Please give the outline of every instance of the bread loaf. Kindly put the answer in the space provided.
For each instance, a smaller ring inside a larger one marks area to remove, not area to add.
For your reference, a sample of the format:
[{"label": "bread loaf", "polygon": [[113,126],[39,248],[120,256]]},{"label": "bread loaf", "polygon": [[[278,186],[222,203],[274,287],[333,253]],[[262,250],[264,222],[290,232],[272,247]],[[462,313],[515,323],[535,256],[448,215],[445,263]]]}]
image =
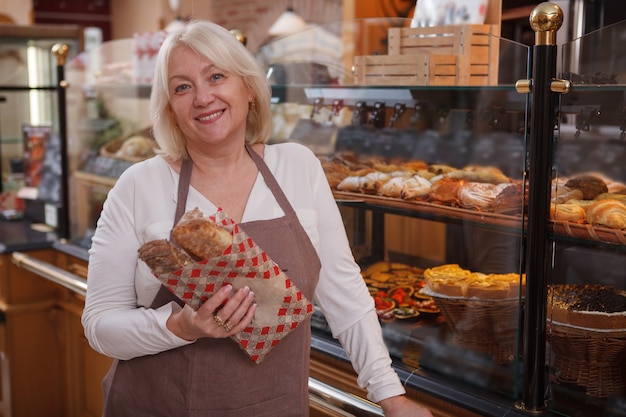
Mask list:
[{"label": "bread loaf", "polygon": [[159,275],[176,271],[193,262],[189,255],[166,239],[155,240],[150,241],[140,247],[139,252],[139,256],[148,266],[152,270],[154,274]]},{"label": "bread loaf", "polygon": [[210,259],[222,255],[225,249],[232,245],[233,238],[231,233],[215,224],[212,220],[204,216],[202,212],[197,208],[184,214],[172,231],[172,241],[163,239],[148,241],[138,249],[139,258],[145,262],[155,275],[159,275],[176,271],[199,260]]},{"label": "bread loaf", "polygon": [[232,237],[231,233],[218,226],[211,220],[203,216],[197,208],[185,214],[174,228],[172,232],[172,237],[175,243],[197,260],[213,258],[222,254],[226,248],[232,245]]}]

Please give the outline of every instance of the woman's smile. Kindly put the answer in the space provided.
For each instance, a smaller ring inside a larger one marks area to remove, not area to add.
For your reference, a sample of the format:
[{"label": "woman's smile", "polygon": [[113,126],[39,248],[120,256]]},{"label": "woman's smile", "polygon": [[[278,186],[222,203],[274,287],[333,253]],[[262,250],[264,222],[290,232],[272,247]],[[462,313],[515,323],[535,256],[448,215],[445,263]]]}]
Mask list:
[{"label": "woman's smile", "polygon": [[222,109],[208,114],[204,114],[196,118],[198,120],[202,122],[210,122],[214,121],[220,117],[225,111],[225,109]]}]

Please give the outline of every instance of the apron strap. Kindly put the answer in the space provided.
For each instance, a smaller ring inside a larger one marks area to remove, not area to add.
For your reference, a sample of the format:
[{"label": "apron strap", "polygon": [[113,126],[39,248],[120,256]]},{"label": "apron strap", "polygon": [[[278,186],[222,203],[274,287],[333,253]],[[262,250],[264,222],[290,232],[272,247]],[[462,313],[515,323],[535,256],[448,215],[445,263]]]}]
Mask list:
[{"label": "apron strap", "polygon": [[[257,153],[246,143],[246,149],[258,168],[270,190],[271,190],[279,205],[287,217],[292,218],[297,218],[295,212],[274,176],[269,169],[261,156]],[[182,161],[179,179],[177,204],[173,226],[176,225],[185,212],[186,204],[189,188],[193,163],[189,157]]]},{"label": "apron strap", "polygon": [[261,156],[257,153],[246,143],[246,148],[249,154],[257,166],[263,177],[269,189],[271,190],[279,205],[287,217],[291,219],[297,219],[297,217],[294,210],[274,176],[271,172]]},{"label": "apron strap", "polygon": [[177,205],[174,218],[173,227],[179,222],[180,218],[184,215],[185,211],[191,177],[193,163],[190,157],[182,160],[177,193],[178,194],[177,201]]}]

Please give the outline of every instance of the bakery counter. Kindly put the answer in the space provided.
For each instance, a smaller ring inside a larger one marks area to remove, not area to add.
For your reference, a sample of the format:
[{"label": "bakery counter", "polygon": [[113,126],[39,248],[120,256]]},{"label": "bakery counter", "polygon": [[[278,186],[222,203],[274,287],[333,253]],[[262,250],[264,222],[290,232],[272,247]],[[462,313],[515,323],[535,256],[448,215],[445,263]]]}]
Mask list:
[{"label": "bakery counter", "polygon": [[10,253],[14,251],[23,251],[49,248],[59,239],[56,233],[46,230],[45,226],[40,227],[28,220],[22,219],[17,220],[6,220],[0,221],[0,253]]},{"label": "bakery counter", "polygon": [[[445,353],[440,352],[437,359],[443,364],[446,360],[449,368],[454,368],[455,377],[421,367],[410,366],[398,360],[394,360],[394,366],[407,390],[409,396],[431,408],[436,416],[473,417],[503,417],[528,416],[527,412],[515,408],[515,401],[512,397],[499,393],[495,390],[482,389],[471,383],[466,383],[461,380],[475,378],[482,381],[478,383],[489,383],[484,374],[473,365],[469,356],[459,351],[453,352],[462,355],[454,358],[452,351]],[[366,392],[356,385],[356,375],[340,345],[328,335],[314,332],[312,339],[311,376],[317,379],[358,396],[365,397]],[[544,416],[557,416],[548,412]]]},{"label": "bakery counter", "polygon": [[[513,392],[501,388],[514,386],[512,372],[499,367],[487,367],[469,352],[445,344],[429,343],[424,341],[439,341],[439,322],[420,321],[406,326],[390,323],[383,324],[383,333],[398,372],[411,397],[426,404],[434,410],[436,416],[524,416],[523,412],[516,410]],[[59,348],[58,354],[67,363],[67,387],[80,386],[96,398],[100,397],[100,383],[110,364],[110,360],[92,351],[85,342],[79,322],[87,286],[86,273],[88,254],[86,248],[58,239],[47,252],[52,254],[46,259],[31,253],[12,252],[12,263],[26,273],[37,276],[39,281],[57,288],[55,310],[63,311],[62,320],[56,324],[68,337],[63,344],[69,350]],[[367,394],[356,385],[356,376],[341,346],[332,338],[323,317],[316,313],[312,320],[312,340],[310,392],[313,415],[336,415],[326,411],[316,414],[313,409],[328,409],[361,410],[354,415],[381,415],[379,408],[363,399]],[[102,402],[96,400],[85,405],[76,397],[69,406],[80,407],[88,406],[96,416]],[[71,352],[82,352],[78,356]]]}]

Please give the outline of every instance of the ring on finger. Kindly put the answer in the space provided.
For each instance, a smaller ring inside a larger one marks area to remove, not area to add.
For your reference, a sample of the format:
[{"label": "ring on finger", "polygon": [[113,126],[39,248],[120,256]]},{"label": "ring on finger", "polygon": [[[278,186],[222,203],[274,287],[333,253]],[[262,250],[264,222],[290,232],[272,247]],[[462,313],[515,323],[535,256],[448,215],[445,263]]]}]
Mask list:
[{"label": "ring on finger", "polygon": [[228,320],[225,322],[224,322],[222,326],[225,328],[227,332],[230,332],[232,329],[232,323]]},{"label": "ring on finger", "polygon": [[224,326],[224,321],[219,315],[215,314],[214,317],[215,322],[219,325],[222,326]]}]

